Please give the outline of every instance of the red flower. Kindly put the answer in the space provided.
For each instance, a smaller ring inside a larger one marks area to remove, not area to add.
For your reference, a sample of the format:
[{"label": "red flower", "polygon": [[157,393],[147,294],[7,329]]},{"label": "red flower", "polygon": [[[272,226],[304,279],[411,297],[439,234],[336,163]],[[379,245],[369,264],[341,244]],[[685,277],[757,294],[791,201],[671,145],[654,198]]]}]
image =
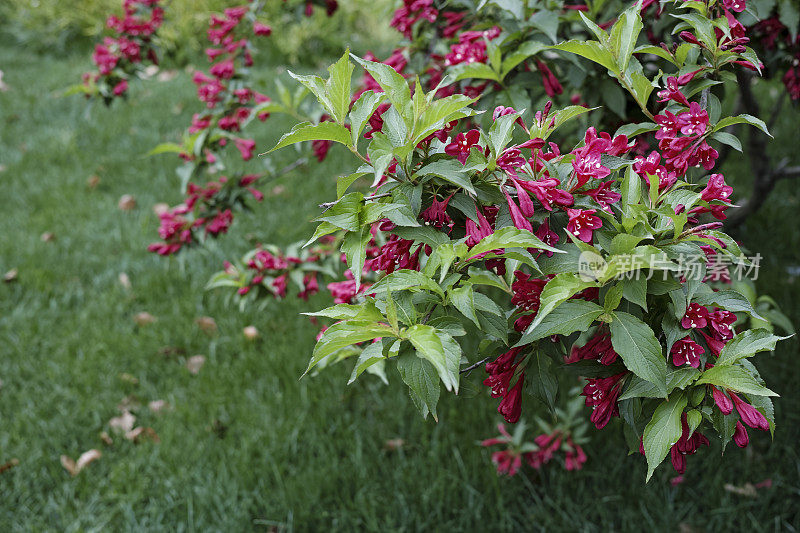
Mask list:
[{"label": "red flower", "polygon": [[251,159],[253,155],[253,151],[255,147],[255,141],[249,139],[235,138],[234,141],[237,148],[240,152],[243,160],[247,161]]},{"label": "red flower", "polygon": [[741,421],[737,420],[735,428],[733,435],[733,440],[738,447],[743,448],[747,447],[749,443],[749,437],[746,428],[742,425]]},{"label": "red flower", "polygon": [[568,208],[567,212],[569,219],[567,230],[583,242],[590,243],[593,237],[593,231],[602,227],[602,222],[600,218],[593,216],[596,210],[585,210]]},{"label": "red flower", "polygon": [[719,409],[722,414],[725,415],[731,414],[734,408],[734,405],[730,398],[727,397],[723,391],[712,385],[711,387],[712,391],[712,395],[716,405]]},{"label": "red flower", "polygon": [[260,36],[268,36],[272,34],[272,29],[270,26],[257,21],[253,25],[253,30],[255,35]]},{"label": "red flower", "polygon": [[426,223],[438,228],[452,225],[452,220],[446,211],[449,202],[453,195],[451,195],[440,203],[434,195],[431,206],[423,212],[421,216]]},{"label": "red flower", "polygon": [[695,368],[699,368],[699,356],[705,352],[705,350],[688,336],[687,336],[673,344],[671,351],[673,364],[677,367],[679,367],[687,364]]},{"label": "red flower", "polygon": [[453,142],[452,142],[445,147],[445,151],[447,154],[458,158],[459,162],[465,164],[470,152],[471,147],[477,144],[480,138],[480,130],[474,129],[464,133],[459,133]]},{"label": "red flower", "polygon": [[769,423],[764,415],[754,407],[752,405],[745,402],[737,395],[731,391],[728,391],[740,416],[742,421],[748,426],[755,429],[765,430],[763,431],[769,430]]},{"label": "red flower", "polygon": [[707,321],[709,317],[709,313],[707,309],[699,304],[695,303],[691,303],[687,308],[684,316],[681,322],[682,329],[703,328],[707,325]]},{"label": "red flower", "polygon": [[625,372],[606,378],[601,378],[587,379],[587,383],[583,389],[581,395],[585,396],[585,404],[593,408],[590,420],[599,429],[603,429],[608,423],[613,416],[619,416],[617,400],[621,391],[621,380],[627,374]]}]

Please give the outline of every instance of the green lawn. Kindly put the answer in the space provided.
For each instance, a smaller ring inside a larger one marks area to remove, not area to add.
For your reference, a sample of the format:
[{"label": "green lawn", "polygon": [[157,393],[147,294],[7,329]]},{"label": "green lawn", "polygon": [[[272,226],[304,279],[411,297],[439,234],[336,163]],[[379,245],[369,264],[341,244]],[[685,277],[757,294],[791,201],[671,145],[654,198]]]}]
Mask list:
[{"label": "green lawn", "polygon": [[[0,463],[17,457],[20,465],[0,474],[0,530],[202,530],[422,530],[650,530],[787,529],[800,527],[800,402],[797,339],[784,343],[776,356],[759,356],[763,376],[783,397],[776,402],[777,432],[773,444],[765,434],[751,435],[751,446],[743,451],[731,446],[723,458],[715,448],[690,459],[685,484],[671,487],[672,470],[662,467],[646,486],[644,459],[625,456],[624,439],[613,430],[599,434],[587,450],[590,459],[583,472],[566,473],[556,464],[537,475],[498,478],[478,440],[493,434],[495,400],[444,398],[438,424],[421,420],[395,374],[389,388],[370,375],[348,388],[346,364],[300,381],[317,330],[299,313],[325,301],[289,301],[241,313],[225,305],[221,296],[201,289],[223,259],[246,249],[246,237],[285,245],[306,235],[311,224],[297,224],[297,213],[312,218],[315,204],[328,197],[346,155],[338,151],[323,165],[297,170],[277,182],[285,191],[268,196],[253,216],[241,218],[219,246],[166,261],[144,250],[156,237],[155,202],[180,200],[173,156],[142,157],[156,143],[177,138],[196,107],[192,87],[186,72],[169,82],[134,83],[130,102],[107,109],[76,97],[58,98],[59,91],[76,80],[89,61],[86,52],[55,58],[7,46],[0,48],[0,67],[11,90],[0,94],[0,208],[0,273],[17,267],[18,281],[0,284]],[[798,193],[785,182],[771,205],[752,219],[740,237],[765,255],[763,282],[796,322],[800,313],[800,283],[784,269],[799,264]],[[99,436],[123,399],[139,402],[138,423],[155,429],[162,442],[134,444],[120,438],[106,447]],[[90,448],[102,449],[103,457],[73,479],[60,465],[59,455],[77,456]],[[753,499],[724,490],[724,484],[758,483],[767,477],[774,483]],[[268,145],[288,123],[274,117],[260,130],[260,148]],[[204,314],[216,318],[218,335],[205,335],[193,321]],[[188,373],[184,360],[198,353],[208,358],[198,375]],[[120,212],[116,203],[122,194],[135,194],[138,208]],[[145,310],[159,319],[149,327],[137,328],[132,317]],[[263,333],[260,342],[248,343],[240,332],[251,323]],[[173,408],[154,415],[145,406],[160,398]],[[394,452],[383,449],[386,439],[402,438],[406,445]],[[133,285],[126,291],[117,278],[124,271]],[[94,190],[86,186],[92,174],[102,179]],[[54,232],[55,241],[42,242],[43,232]],[[281,163],[295,158],[287,149]],[[795,124],[781,125],[788,136]]]}]

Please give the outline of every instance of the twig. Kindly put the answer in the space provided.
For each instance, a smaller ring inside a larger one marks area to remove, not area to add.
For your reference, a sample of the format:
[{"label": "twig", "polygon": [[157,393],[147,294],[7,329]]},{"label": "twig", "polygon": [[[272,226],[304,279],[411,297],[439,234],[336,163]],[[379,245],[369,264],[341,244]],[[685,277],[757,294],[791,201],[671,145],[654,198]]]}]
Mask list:
[{"label": "twig", "polygon": [[490,356],[489,356],[478,362],[477,362],[470,366],[460,370],[460,373],[466,373],[482,365],[492,357]]},{"label": "twig", "polygon": [[[364,197],[363,200],[365,201],[377,199],[387,197],[391,195],[388,191],[387,193],[382,193]],[[339,202],[339,200],[336,201],[319,204],[319,207],[327,209]]]}]

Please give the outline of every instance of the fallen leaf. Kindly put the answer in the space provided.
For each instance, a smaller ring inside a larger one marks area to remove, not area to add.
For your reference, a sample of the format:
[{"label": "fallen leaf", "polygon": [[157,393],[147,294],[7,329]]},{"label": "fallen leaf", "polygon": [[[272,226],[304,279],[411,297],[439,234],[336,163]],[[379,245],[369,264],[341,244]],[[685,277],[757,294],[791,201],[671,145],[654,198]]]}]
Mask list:
[{"label": "fallen leaf", "polygon": [[12,459],[5,463],[1,465],[0,466],[0,474],[14,467],[19,465],[20,461],[16,458],[12,458]]},{"label": "fallen leaf", "polygon": [[143,76],[145,79],[150,78],[154,76],[159,72],[159,67],[156,65],[153,64],[149,65],[143,69]]},{"label": "fallen leaf", "polygon": [[131,283],[129,277],[125,272],[119,274],[118,278],[119,282],[122,286],[124,289],[129,290],[131,289]]},{"label": "fallen leaf", "polygon": [[4,73],[1,69],[0,71],[0,91],[6,92],[10,87],[3,81]]},{"label": "fallen leaf", "polygon": [[157,77],[157,81],[163,82],[167,82],[173,80],[178,74],[177,70],[165,70],[158,73]]},{"label": "fallen leaf", "polygon": [[124,411],[122,415],[110,419],[108,423],[109,427],[116,433],[126,433],[132,430],[136,420],[136,417],[128,411]]},{"label": "fallen leaf", "polygon": [[135,385],[139,385],[139,379],[132,375],[133,374],[125,373],[121,373],[119,376],[120,380],[127,383]]},{"label": "fallen leaf", "polygon": [[168,408],[169,408],[169,404],[164,400],[153,400],[148,403],[148,407],[153,413],[157,413]]},{"label": "fallen leaf", "polygon": [[46,232],[41,235],[41,240],[44,242],[51,242],[55,240],[55,235],[51,232]]},{"label": "fallen leaf", "polygon": [[60,458],[62,466],[73,476],[75,476],[79,473],[92,462],[100,458],[102,454],[98,449],[92,449],[85,452],[75,461],[66,455],[62,455]]},{"label": "fallen leaf", "polygon": [[185,365],[189,372],[194,375],[198,374],[201,369],[206,361],[206,357],[203,355],[194,355],[187,360]]},{"label": "fallen leaf", "polygon": [[750,497],[756,497],[757,493],[756,489],[754,485],[749,482],[740,487],[729,483],[724,485],[724,490],[736,494],[743,496]]},{"label": "fallen leaf", "polygon": [[136,410],[141,407],[141,403],[139,399],[134,395],[128,395],[121,400],[117,405],[117,410],[123,413],[127,411],[132,411]]},{"label": "fallen leaf", "polygon": [[145,312],[140,312],[134,316],[134,321],[137,326],[143,327],[151,324],[156,321],[156,317],[155,317],[149,313]]},{"label": "fallen leaf", "polygon": [[4,274],[3,278],[5,283],[9,283],[17,280],[18,274],[18,270],[17,268],[13,268]]},{"label": "fallen leaf", "polygon": [[7,169],[6,165],[0,164],[0,173],[5,172]]},{"label": "fallen leaf", "polygon": [[129,194],[124,194],[126,195],[121,196],[118,202],[118,208],[125,211],[132,210],[136,207],[136,200],[134,196]]},{"label": "fallen leaf", "polygon": [[402,438],[396,438],[394,439],[389,439],[385,441],[384,445],[384,449],[388,451],[395,451],[403,447],[406,444]]},{"label": "fallen leaf", "polygon": [[195,322],[204,332],[208,334],[212,334],[216,333],[218,329],[217,325],[215,321],[212,317],[204,316],[196,319]]},{"label": "fallen leaf", "polygon": [[170,207],[167,203],[158,203],[154,204],[152,209],[154,214],[158,216],[159,216],[169,211]]},{"label": "fallen leaf", "polygon": [[156,432],[152,428],[148,427],[141,427],[141,426],[133,429],[125,433],[125,438],[136,443],[142,442],[145,439],[149,439],[156,443],[160,443],[160,438]]},{"label": "fallen leaf", "polygon": [[252,341],[258,338],[260,335],[256,327],[251,325],[244,328],[243,333],[246,339]]},{"label": "fallen leaf", "polygon": [[277,196],[281,195],[286,191],[286,187],[282,185],[277,185],[272,188],[270,192],[271,196]]},{"label": "fallen leaf", "polygon": [[114,445],[113,444],[113,440],[110,436],[106,431],[102,431],[99,436],[102,441],[108,446]]},{"label": "fallen leaf", "polygon": [[87,179],[87,186],[91,189],[93,189],[97,187],[101,180],[99,176],[95,175],[93,175],[88,178]]}]

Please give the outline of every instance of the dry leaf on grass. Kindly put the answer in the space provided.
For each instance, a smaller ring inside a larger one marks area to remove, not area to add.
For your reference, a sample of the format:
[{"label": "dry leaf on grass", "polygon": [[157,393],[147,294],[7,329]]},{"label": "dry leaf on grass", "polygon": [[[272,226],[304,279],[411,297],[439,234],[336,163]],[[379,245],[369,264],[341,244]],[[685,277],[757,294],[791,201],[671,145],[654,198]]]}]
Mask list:
[{"label": "dry leaf on grass", "polygon": [[52,242],[56,239],[54,233],[50,232],[46,232],[41,235],[41,240],[44,242]]},{"label": "dry leaf on grass", "polygon": [[101,440],[108,446],[114,445],[113,444],[113,440],[110,436],[106,431],[104,431],[99,434]]},{"label": "dry leaf on grass", "polygon": [[132,375],[128,373],[122,373],[119,375],[119,379],[124,382],[129,384],[138,385],[139,383],[139,379]]},{"label": "dry leaf on grass", "polygon": [[136,325],[141,327],[149,325],[156,321],[156,317],[147,312],[139,312],[134,317],[134,321]]},{"label": "dry leaf on grass", "polygon": [[158,216],[159,216],[167,212],[170,208],[168,204],[166,203],[161,202],[159,203],[154,204],[152,209],[154,214]]},{"label": "dry leaf on grass", "polygon": [[87,188],[88,186],[91,190],[92,189],[96,188],[99,184],[101,180],[99,176],[95,175],[93,175],[88,178],[87,179]]},{"label": "dry leaf on grass", "polygon": [[177,70],[165,70],[158,73],[157,77],[157,81],[162,82],[167,82],[173,80],[178,74]]},{"label": "dry leaf on grass", "polygon": [[203,355],[194,355],[187,360],[185,365],[189,372],[194,375],[198,374],[201,369],[206,361],[206,357]]},{"label": "dry leaf on grass", "polygon": [[396,438],[394,439],[390,439],[385,441],[384,445],[384,449],[388,451],[395,451],[401,448],[405,445],[405,441],[401,438]]},{"label": "dry leaf on grass", "polygon": [[218,329],[217,325],[215,321],[212,317],[204,316],[196,319],[195,322],[204,332],[208,334],[212,334],[216,333]]},{"label": "dry leaf on grass", "polygon": [[158,413],[163,410],[167,409],[171,406],[164,400],[153,400],[148,403],[148,408],[154,413]]},{"label": "dry leaf on grass", "polygon": [[67,455],[62,455],[60,458],[62,466],[73,476],[75,476],[83,470],[87,465],[101,457],[101,452],[96,449],[92,449],[85,452],[75,461]]},{"label": "dry leaf on grass", "polygon": [[124,411],[122,415],[113,418],[109,420],[108,425],[115,433],[125,433],[132,430],[136,419],[134,415],[127,411]]},{"label": "dry leaf on grass", "polygon": [[125,290],[130,290],[131,288],[131,284],[129,276],[125,273],[124,272],[119,274],[118,278],[119,282]]},{"label": "dry leaf on grass", "polygon": [[12,458],[12,459],[1,465],[0,466],[0,474],[14,467],[19,465],[20,461],[16,458]]},{"label": "dry leaf on grass", "polygon": [[243,333],[246,339],[251,341],[257,339],[260,335],[256,327],[251,325],[244,328]]},{"label": "dry leaf on grass", "polygon": [[126,195],[121,196],[118,202],[118,209],[127,211],[132,210],[136,207],[136,201],[134,196],[129,194],[124,194]]},{"label": "dry leaf on grass", "polygon": [[160,442],[160,438],[156,432],[152,428],[148,427],[143,427],[139,426],[125,433],[125,438],[135,443],[139,443],[146,439],[152,440],[153,442],[158,443]]},{"label": "dry leaf on grass", "polygon": [[3,278],[5,283],[9,283],[17,280],[18,274],[18,270],[17,268],[13,268],[4,274]]},{"label": "dry leaf on grass", "polygon": [[3,81],[4,73],[1,69],[0,71],[0,91],[4,92],[8,90],[9,86]]}]

